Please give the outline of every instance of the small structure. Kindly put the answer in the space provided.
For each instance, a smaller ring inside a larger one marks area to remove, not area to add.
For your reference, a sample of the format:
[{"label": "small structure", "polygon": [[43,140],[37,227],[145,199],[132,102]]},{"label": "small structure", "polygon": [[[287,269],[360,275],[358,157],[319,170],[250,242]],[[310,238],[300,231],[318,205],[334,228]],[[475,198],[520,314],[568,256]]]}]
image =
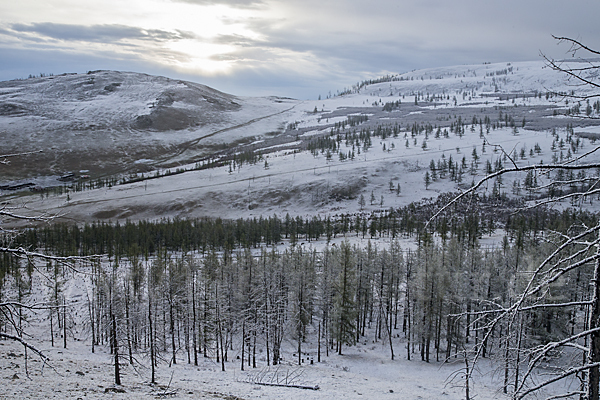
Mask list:
[{"label": "small structure", "polygon": [[77,178],[76,177],[74,173],[68,173],[59,177],[58,180],[64,182],[73,181]]}]

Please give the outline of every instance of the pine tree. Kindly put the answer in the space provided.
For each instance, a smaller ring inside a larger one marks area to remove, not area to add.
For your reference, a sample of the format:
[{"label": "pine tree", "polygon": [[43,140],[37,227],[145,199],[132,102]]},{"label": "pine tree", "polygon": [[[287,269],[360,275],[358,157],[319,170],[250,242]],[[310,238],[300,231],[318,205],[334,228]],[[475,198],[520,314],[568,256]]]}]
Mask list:
[{"label": "pine tree", "polygon": [[336,341],[338,354],[342,355],[342,345],[353,345],[355,342],[355,322],[356,318],[355,299],[356,285],[355,262],[354,253],[349,243],[346,241],[341,244],[339,249],[335,250],[336,268],[335,289],[333,303],[332,333],[333,337]]},{"label": "pine tree", "polygon": [[362,192],[359,198],[358,204],[359,204],[361,212],[363,210],[366,203],[366,201]]}]

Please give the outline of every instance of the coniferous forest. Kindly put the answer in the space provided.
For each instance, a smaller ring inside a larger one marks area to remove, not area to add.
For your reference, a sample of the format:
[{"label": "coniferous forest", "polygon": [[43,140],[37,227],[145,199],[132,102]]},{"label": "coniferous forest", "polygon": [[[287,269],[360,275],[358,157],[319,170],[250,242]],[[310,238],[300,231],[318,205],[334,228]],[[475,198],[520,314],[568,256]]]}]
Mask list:
[{"label": "coniferous forest", "polygon": [[[333,352],[339,354],[360,341],[380,342],[389,348],[390,359],[398,356],[430,362],[446,362],[477,347],[478,357],[500,359],[505,392],[534,378],[532,371],[522,371],[522,361],[533,354],[531,349],[587,330],[586,316],[579,307],[592,297],[588,283],[593,272],[591,267],[569,270],[548,285],[550,306],[532,306],[515,319],[494,320],[497,313],[508,309],[531,282],[530,275],[541,260],[552,257],[562,234],[574,229],[597,225],[597,215],[571,209],[561,213],[540,207],[518,214],[508,211],[520,203],[506,198],[475,197],[456,203],[433,223],[427,224],[438,204],[448,203],[448,194],[435,201],[426,201],[372,215],[342,215],[334,217],[297,217],[226,220],[219,219],[173,220],[89,224],[84,226],[53,224],[28,229],[5,245],[49,254],[42,262],[3,253],[0,263],[3,302],[24,302],[33,292],[36,273],[45,275],[44,301],[49,324],[47,339],[54,346],[66,346],[85,330],[93,352],[97,346],[109,346],[113,359],[115,382],[120,383],[122,363],[142,364],[154,371],[168,364],[197,363],[199,357],[213,358],[225,370],[227,361],[241,356],[241,368],[254,368],[283,362],[318,362]],[[69,281],[80,279],[88,285],[84,327],[74,327],[81,307],[71,303],[64,289]],[[0,318],[0,329],[10,335],[27,326],[28,310],[22,310],[10,319]],[[582,243],[571,250],[571,259],[585,261],[589,251]],[[481,245],[482,238],[502,231],[503,239],[495,245]],[[294,353],[282,351],[282,343],[294,342]],[[68,257],[79,257],[76,264],[67,263]]]}]

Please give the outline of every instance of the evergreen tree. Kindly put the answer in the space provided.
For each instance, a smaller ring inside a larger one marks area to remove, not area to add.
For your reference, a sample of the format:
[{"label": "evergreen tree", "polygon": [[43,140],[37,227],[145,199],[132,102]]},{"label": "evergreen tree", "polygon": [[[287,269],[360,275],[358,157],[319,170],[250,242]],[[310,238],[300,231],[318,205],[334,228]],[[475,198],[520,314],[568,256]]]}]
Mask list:
[{"label": "evergreen tree", "polygon": [[355,321],[356,317],[355,300],[356,287],[355,258],[351,246],[346,240],[334,251],[335,263],[334,297],[333,302],[332,329],[332,335],[336,342],[337,351],[341,356],[343,345],[353,345],[355,342]]}]

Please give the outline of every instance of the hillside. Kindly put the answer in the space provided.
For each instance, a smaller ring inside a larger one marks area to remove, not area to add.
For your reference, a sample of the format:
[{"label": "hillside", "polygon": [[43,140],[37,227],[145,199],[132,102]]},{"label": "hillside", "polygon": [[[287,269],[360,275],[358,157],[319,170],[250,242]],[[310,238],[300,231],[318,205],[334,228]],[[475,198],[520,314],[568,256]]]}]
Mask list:
[{"label": "hillside", "polygon": [[[3,83],[2,127],[8,142],[29,144],[5,148],[5,152],[35,152],[5,159],[0,213],[5,242],[0,264],[4,320],[2,366],[7,384],[2,394],[18,398],[106,397],[251,398],[466,398],[508,398],[549,379],[539,396],[552,396],[579,388],[581,380],[563,374],[592,352],[585,347],[594,318],[581,311],[592,304],[598,266],[597,215],[581,211],[597,209],[597,170],[571,170],[580,160],[599,161],[600,118],[600,103],[567,103],[556,93],[571,90],[569,82],[536,62],[427,69],[360,83],[338,95],[315,101],[235,97],[195,84],[131,73],[99,72]],[[536,168],[487,180],[478,193],[453,204],[427,229],[425,221],[458,191],[466,190],[485,176],[509,166]],[[553,195],[559,212],[541,206],[514,210],[543,201]],[[27,215],[43,216],[47,222],[34,229]],[[558,163],[563,167],[549,172],[540,166]],[[47,369],[41,353],[51,357]],[[11,230],[13,223],[30,229]],[[20,347],[24,336],[31,347]]]},{"label": "hillside", "polygon": [[[31,104],[40,103],[39,111],[15,111],[0,118],[10,136],[22,132],[11,126],[27,126],[26,121],[38,121],[36,127],[46,123],[49,133],[24,135],[25,139],[53,145],[42,156],[76,160],[79,164],[70,171],[90,170],[91,181],[70,182],[70,193],[52,191],[28,201],[30,207],[39,211],[61,210],[72,221],[214,216],[233,218],[263,215],[302,215],[368,212],[400,206],[449,191],[460,190],[481,178],[490,168],[510,162],[504,151],[521,166],[563,160],[591,149],[600,131],[598,120],[564,117],[569,107],[552,93],[571,90],[568,80],[538,62],[451,67],[418,71],[386,78],[385,82],[357,85],[355,92],[318,101],[297,101],[277,99],[240,99],[197,85],[160,78],[109,72],[61,77],[4,83],[5,88],[13,84],[14,104],[21,98],[22,110],[38,110]],[[102,159],[95,160],[87,153],[110,154],[114,171],[112,184],[106,185],[105,177],[86,165],[104,166]],[[61,103],[45,106],[32,87],[50,87],[63,97]],[[513,188],[514,181],[504,182],[499,192],[524,194],[524,176],[517,177],[519,187]],[[163,115],[185,112],[188,117],[171,126]],[[461,164],[458,176],[451,177],[449,162]],[[54,138],[66,136],[83,138],[76,144]],[[107,91],[107,82],[119,80],[124,83]],[[54,124],[68,126],[71,132],[49,128]],[[93,122],[111,129],[93,130],[88,126]],[[86,129],[75,134],[74,125],[88,124]],[[59,82],[72,80],[67,89],[59,89]],[[92,86],[84,91],[84,84],[97,75]],[[27,157],[23,158],[29,170],[41,163],[31,164]],[[5,171],[19,170],[17,160]],[[56,164],[48,164],[55,174],[59,173]],[[433,174],[426,188],[425,173]],[[366,199],[364,208],[358,204],[361,195]],[[89,139],[95,135],[103,137],[99,142]],[[79,119],[67,118],[73,112]],[[179,129],[185,121],[187,129]]]},{"label": "hillside", "polygon": [[[33,152],[37,154],[14,159],[10,168],[3,171],[2,177],[17,179],[62,175],[68,172],[78,173],[81,169],[94,176],[149,170],[154,163],[168,164],[196,158],[220,144],[248,140],[248,136],[277,131],[284,125],[279,114],[294,106],[295,102],[272,98],[242,98],[220,92],[200,84],[130,72],[92,71],[86,74],[69,74],[0,82],[0,154]],[[248,126],[252,126],[254,132],[248,133]],[[227,131],[226,139],[219,134]]]}]

